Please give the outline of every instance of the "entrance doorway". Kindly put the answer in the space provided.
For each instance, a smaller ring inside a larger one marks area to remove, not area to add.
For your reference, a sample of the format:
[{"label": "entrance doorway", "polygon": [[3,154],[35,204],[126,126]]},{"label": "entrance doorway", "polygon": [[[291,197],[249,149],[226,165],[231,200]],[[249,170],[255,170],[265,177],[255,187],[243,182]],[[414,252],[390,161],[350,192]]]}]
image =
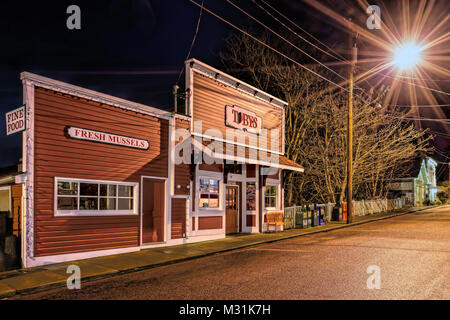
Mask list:
[{"label": "entrance doorway", "polygon": [[159,179],[144,178],[142,180],[142,243],[162,242],[164,241],[165,209],[165,180]]},{"label": "entrance doorway", "polygon": [[234,233],[238,233],[238,216],[239,190],[238,186],[226,186],[226,216],[225,218],[226,222],[225,224],[226,226],[225,230],[226,234]]}]

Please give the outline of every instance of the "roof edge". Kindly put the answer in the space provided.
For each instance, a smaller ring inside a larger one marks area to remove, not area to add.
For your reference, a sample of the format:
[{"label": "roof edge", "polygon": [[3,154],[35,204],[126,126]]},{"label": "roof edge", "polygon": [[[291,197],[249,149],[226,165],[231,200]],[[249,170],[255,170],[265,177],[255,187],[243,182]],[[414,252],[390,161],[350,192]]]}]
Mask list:
[{"label": "roof edge", "polygon": [[[261,99],[266,102],[277,107],[284,109],[289,103],[268,93],[249,84],[226,73],[213,67],[194,58],[185,61],[186,64],[194,63],[194,65],[197,64],[210,71],[232,81],[232,82],[239,83],[239,88],[231,86],[229,83],[224,83],[229,86],[239,90],[251,96],[251,94],[242,89],[243,86],[248,88],[254,91],[259,93],[260,95],[256,97]],[[272,101],[277,101],[278,104],[273,103]],[[202,70],[197,70],[200,71]]]},{"label": "roof edge", "polygon": [[30,81],[36,86],[84,98],[125,109],[131,110],[155,116],[159,118],[168,119],[170,118],[170,112],[164,111],[164,110],[149,106],[110,95],[64,82],[39,75],[25,71],[20,73],[20,78],[22,82],[26,81]]}]

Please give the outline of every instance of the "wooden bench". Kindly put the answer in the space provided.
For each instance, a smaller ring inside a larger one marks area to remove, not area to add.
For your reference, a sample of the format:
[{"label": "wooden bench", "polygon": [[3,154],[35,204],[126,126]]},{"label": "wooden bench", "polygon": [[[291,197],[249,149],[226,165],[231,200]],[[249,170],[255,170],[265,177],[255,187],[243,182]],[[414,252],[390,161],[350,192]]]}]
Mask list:
[{"label": "wooden bench", "polygon": [[290,223],[291,222],[284,222],[283,213],[284,212],[280,212],[276,211],[277,212],[268,212],[266,213],[267,225],[267,231],[269,231],[269,227],[274,225],[275,229],[274,233],[275,232],[277,231],[277,227],[279,226],[283,226]]}]

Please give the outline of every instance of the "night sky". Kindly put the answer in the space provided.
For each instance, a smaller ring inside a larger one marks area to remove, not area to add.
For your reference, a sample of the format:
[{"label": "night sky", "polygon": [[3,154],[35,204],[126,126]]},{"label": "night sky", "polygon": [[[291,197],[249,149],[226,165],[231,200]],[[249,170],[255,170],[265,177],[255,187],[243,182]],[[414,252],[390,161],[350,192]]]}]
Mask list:
[{"label": "night sky", "polygon": [[[155,107],[171,110],[173,98],[171,91],[182,68],[194,34],[200,9],[187,0],[151,0],[41,1],[17,1],[2,0],[0,4],[0,33],[1,37],[0,62],[0,167],[16,164],[21,156],[21,134],[6,136],[4,113],[22,105],[22,88],[19,76],[20,72],[27,71]],[[292,0],[272,1],[266,0],[316,37],[338,51],[347,38],[345,32],[331,23],[329,19],[307,4]],[[190,56],[216,67],[221,67],[218,55],[224,49],[226,37],[235,30],[203,11],[198,34]],[[204,5],[240,27],[251,27],[253,22],[224,1],[205,0]],[[77,4],[81,9],[81,30],[67,30],[67,6]],[[240,6],[268,23],[268,18],[261,13],[251,1],[234,1]],[[355,5],[356,1],[337,1],[322,1],[334,10],[344,10]],[[449,156],[449,138],[442,136],[435,142],[444,155]],[[448,161],[445,157],[435,154],[439,161]],[[362,24],[367,19],[362,11]]]}]

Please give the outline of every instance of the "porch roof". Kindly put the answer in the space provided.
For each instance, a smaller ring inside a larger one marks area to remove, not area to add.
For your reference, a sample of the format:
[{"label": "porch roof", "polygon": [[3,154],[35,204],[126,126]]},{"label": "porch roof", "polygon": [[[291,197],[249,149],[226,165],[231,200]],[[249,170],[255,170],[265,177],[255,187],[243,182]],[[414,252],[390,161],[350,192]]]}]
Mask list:
[{"label": "porch roof", "polygon": [[227,147],[225,143],[223,143],[222,151],[215,151],[208,146],[212,143],[206,144],[195,139],[192,139],[194,149],[200,150],[208,155],[209,157],[218,159],[235,161],[240,163],[253,164],[257,164],[263,166],[295,171],[300,172],[304,172],[304,167],[283,155],[280,155],[266,151],[262,152],[265,156],[261,156],[261,150],[251,149],[248,147],[244,147],[233,145],[230,151],[230,143]]}]

